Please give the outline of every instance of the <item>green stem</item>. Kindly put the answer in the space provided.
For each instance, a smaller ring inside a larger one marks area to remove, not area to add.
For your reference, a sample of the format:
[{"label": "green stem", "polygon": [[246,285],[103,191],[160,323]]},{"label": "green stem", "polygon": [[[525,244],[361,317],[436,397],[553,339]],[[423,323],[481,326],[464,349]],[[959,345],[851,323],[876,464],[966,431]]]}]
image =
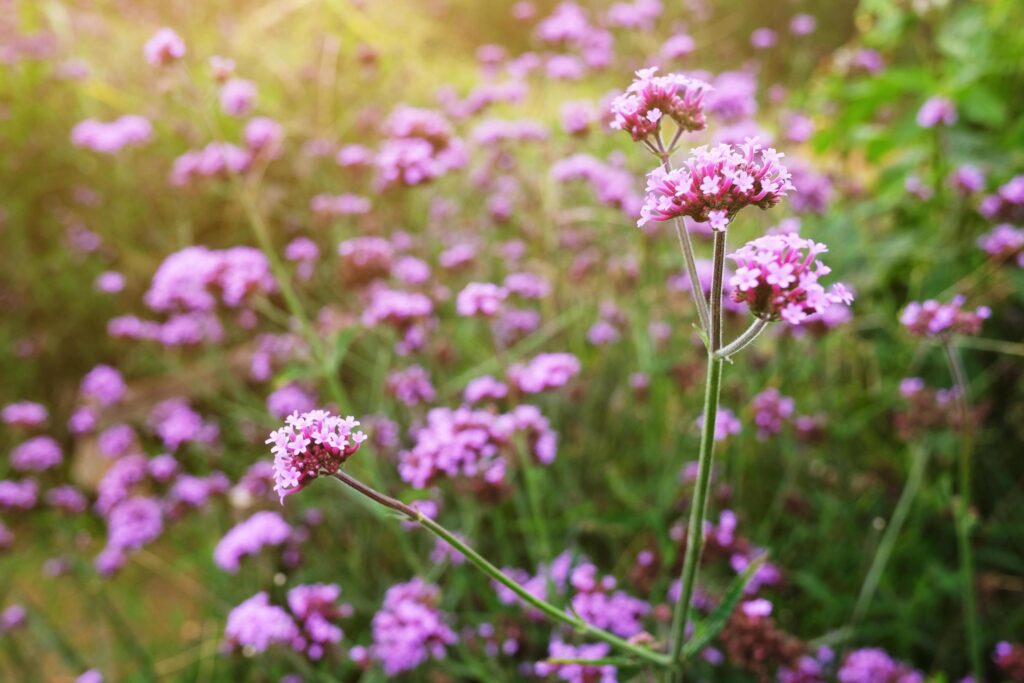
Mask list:
[{"label": "green stem", "polygon": [[536,597],[441,525],[400,501],[379,492],[354,479],[345,472],[340,471],[332,475],[344,484],[381,505],[397,512],[414,521],[453,547],[482,572],[514,593],[522,600],[555,621],[568,625],[578,633],[604,642],[624,652],[663,667],[670,666],[671,661],[667,656],[630,642],[589,624],[577,617],[572,616],[556,606]]},{"label": "green stem", "polygon": [[[710,323],[710,316],[708,306],[696,267],[696,262],[691,237],[682,218],[673,218],[673,223],[690,282],[692,297],[696,306],[701,329],[707,335]],[[672,166],[670,158],[670,152],[663,151],[659,156],[663,167],[666,172],[672,171]],[[658,142],[660,148],[662,145],[659,133]],[[678,134],[673,140],[673,147],[678,138]]]},{"label": "green stem", "polygon": [[703,527],[706,516],[715,444],[714,435],[720,396],[722,374],[725,361],[716,354],[722,347],[722,302],[726,237],[725,230],[715,232],[714,239],[712,287],[710,291],[711,297],[707,380],[705,388],[704,406],[697,479],[691,503],[681,581],[681,594],[674,610],[671,632],[670,661],[681,666],[670,673],[670,678],[678,683],[684,680],[685,672],[683,665],[685,632],[703,544]]},{"label": "green stem", "polygon": [[769,323],[765,320],[757,317],[752,324],[736,339],[731,343],[725,346],[715,353],[715,356],[719,358],[728,359],[754,342],[767,327]]},{"label": "green stem", "polygon": [[920,445],[913,447],[911,466],[907,479],[890,521],[883,535],[863,583],[857,600],[852,618],[854,624],[858,623],[866,614],[908,515],[923,478],[928,454],[925,448]]},{"label": "green stem", "polygon": [[970,538],[973,521],[971,511],[971,465],[974,437],[969,405],[967,376],[961,358],[951,339],[945,338],[942,344],[946,360],[953,380],[960,419],[961,444],[958,462],[959,478],[959,497],[954,509],[961,584],[963,613],[973,680],[982,681],[981,642],[975,591],[973,551]]},{"label": "green stem", "polygon": [[[679,662],[682,657],[686,626],[703,544],[703,523],[705,518],[714,452],[714,431],[718,408],[724,360],[709,356],[698,470],[690,511],[683,567],[681,577],[681,595],[675,607],[672,625],[670,657],[672,662]],[[676,673],[676,680],[682,680],[681,670]]]}]

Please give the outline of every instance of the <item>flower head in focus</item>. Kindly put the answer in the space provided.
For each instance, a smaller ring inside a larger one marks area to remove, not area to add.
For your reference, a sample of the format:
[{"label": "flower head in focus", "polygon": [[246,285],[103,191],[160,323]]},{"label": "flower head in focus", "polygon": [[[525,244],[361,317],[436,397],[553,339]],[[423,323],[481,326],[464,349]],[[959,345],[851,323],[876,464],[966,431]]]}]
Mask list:
[{"label": "flower head in focus", "polygon": [[675,121],[681,130],[693,132],[704,129],[706,122],[703,109],[704,95],[712,88],[708,83],[679,74],[657,75],[657,66],[636,71],[636,78],[622,95],[615,98],[611,104],[612,128],[628,132],[636,142],[644,140],[659,130],[662,120],[667,117]]},{"label": "flower head in focus", "polygon": [[321,474],[334,474],[348,458],[358,450],[367,437],[364,433],[353,429],[361,424],[352,417],[341,418],[322,410],[314,410],[300,414],[296,412],[287,418],[285,426],[271,433],[266,443],[272,444],[271,450],[274,455],[274,489],[278,492],[283,503],[284,497],[299,490]]},{"label": "flower head in focus", "polygon": [[711,147],[703,146],[696,148],[680,168],[668,172],[660,166],[648,175],[646,195],[638,223],[640,227],[651,221],[666,221],[678,217],[687,216],[698,222],[709,222],[714,230],[724,230],[738,211],[747,206],[757,206],[763,209],[776,205],[793,188],[789,172],[780,160],[784,155],[769,147],[763,147],[757,138],[748,138],[744,143],[737,145],[720,144]]},{"label": "flower head in focus", "polygon": [[854,296],[844,285],[837,283],[828,291],[817,281],[820,277],[829,273],[830,269],[816,257],[828,250],[824,244],[790,234],[767,235],[749,242],[729,257],[737,263],[736,273],[730,278],[734,301],[747,303],[753,315],[768,321],[783,320],[792,325],[799,325],[810,316],[823,313],[835,304],[850,305]]}]

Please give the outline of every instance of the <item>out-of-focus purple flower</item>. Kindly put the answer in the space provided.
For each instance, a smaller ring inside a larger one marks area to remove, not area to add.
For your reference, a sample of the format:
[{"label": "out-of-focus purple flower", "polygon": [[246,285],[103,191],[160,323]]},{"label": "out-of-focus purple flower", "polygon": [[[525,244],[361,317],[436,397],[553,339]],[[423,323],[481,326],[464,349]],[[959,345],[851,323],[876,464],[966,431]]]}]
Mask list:
[{"label": "out-of-focus purple flower", "polygon": [[267,412],[277,419],[283,419],[295,412],[304,413],[314,409],[316,405],[316,397],[310,392],[296,384],[288,384],[273,392],[267,397]]},{"label": "out-of-focus purple flower", "polygon": [[588,342],[596,346],[611,344],[617,341],[621,338],[621,334],[613,324],[607,320],[602,319],[593,324],[587,332],[587,338]]},{"label": "out-of-focus purple flower", "polygon": [[331,474],[337,471],[346,459],[355,453],[366,439],[364,432],[353,430],[360,424],[352,417],[341,418],[322,410],[315,410],[301,414],[295,413],[287,418],[285,426],[272,432],[265,443],[272,444],[271,450],[274,456],[274,468],[275,490],[279,493],[282,504],[285,496],[296,492],[322,473]]},{"label": "out-of-focus purple flower", "polygon": [[76,678],[75,683],[104,683],[104,679],[100,671],[96,669],[89,669]]},{"label": "out-of-focus purple flower", "polygon": [[642,600],[635,598],[620,590],[615,590],[616,582],[613,576],[599,576],[595,564],[585,563],[575,568],[570,575],[570,583],[575,592],[571,601],[572,608],[584,620],[600,628],[606,629],[622,637],[631,637],[643,631],[642,617],[650,612],[650,605]]},{"label": "out-of-focus purple flower", "polygon": [[211,250],[202,246],[191,246],[172,254],[165,259],[153,276],[150,287],[143,298],[150,309],[162,312],[178,311],[203,312],[213,311],[219,301],[229,308],[236,308],[244,304],[249,297],[258,294],[271,294],[278,288],[265,255],[260,250],[250,247],[237,247],[221,250]]},{"label": "out-of-focus purple flower", "polygon": [[414,669],[429,659],[443,659],[446,654],[446,647],[457,643],[457,635],[446,623],[446,617],[438,608],[440,593],[439,589],[417,577],[408,582],[394,585],[386,592],[381,610],[372,619],[373,643],[371,654],[382,666],[386,675],[393,676]]},{"label": "out-of-focus purple flower", "polygon": [[299,279],[304,281],[310,279],[313,273],[314,268],[320,254],[319,249],[315,242],[305,237],[298,237],[290,242],[286,246],[284,254],[287,260],[297,263],[296,274]]},{"label": "out-of-focus purple flower", "polygon": [[463,396],[466,403],[476,403],[487,400],[500,400],[504,398],[508,395],[508,388],[506,384],[489,375],[472,379],[467,385]]},{"label": "out-of-focus purple flower", "polygon": [[94,287],[97,291],[108,294],[114,294],[122,291],[125,287],[126,279],[122,273],[115,271],[106,271],[97,276],[94,282]]},{"label": "out-of-focus purple flower", "polygon": [[186,52],[186,48],[183,40],[172,28],[164,27],[157,31],[146,43],[144,47],[144,55],[147,62],[154,66],[165,66],[183,58]]},{"label": "out-of-focus purple flower", "polygon": [[341,589],[337,584],[312,584],[297,586],[288,591],[287,602],[301,633],[301,637],[292,642],[293,649],[304,653],[310,660],[317,661],[323,658],[327,647],[342,642],[343,630],[334,623],[337,619],[350,615],[352,611],[351,605],[338,605]]},{"label": "out-of-focus purple flower", "polygon": [[814,32],[817,27],[817,21],[813,15],[802,13],[794,16],[791,20],[789,26],[791,33],[799,36],[808,35]]},{"label": "out-of-focus purple flower", "polygon": [[170,185],[177,187],[186,187],[198,178],[224,178],[244,172],[250,167],[253,157],[250,151],[230,143],[213,141],[201,149],[188,151],[175,159],[169,177]]},{"label": "out-of-focus purple flower", "polygon": [[984,305],[972,311],[963,310],[964,296],[956,295],[947,305],[931,299],[923,302],[910,302],[900,315],[900,322],[914,335],[931,337],[950,334],[977,335],[980,331],[983,321],[992,315],[990,309]]},{"label": "out-of-focus purple flower", "polygon": [[16,630],[24,626],[27,620],[27,610],[21,605],[15,604],[4,609],[0,614],[0,635]]},{"label": "out-of-focus purple flower", "polygon": [[292,529],[277,512],[260,511],[235,526],[224,535],[215,547],[213,555],[215,564],[223,570],[236,575],[244,557],[258,554],[265,546],[280,546],[291,537]]},{"label": "out-of-focus purple flower", "polygon": [[460,316],[469,317],[475,316],[492,317],[498,313],[502,302],[508,297],[508,290],[492,283],[484,283],[474,282],[466,285],[456,298],[456,310]]},{"label": "out-of-focus purple flower", "polygon": [[260,592],[233,608],[229,614],[225,628],[225,641],[229,648],[243,648],[255,653],[264,652],[273,645],[289,645],[300,635],[298,627],[287,611],[280,607],[270,604],[267,592]]},{"label": "out-of-focus purple flower", "polygon": [[922,674],[894,660],[884,651],[878,648],[867,648],[849,652],[837,674],[838,683],[923,683],[924,679]]},{"label": "out-of-focus purple flower", "polygon": [[809,315],[820,314],[834,304],[849,305],[853,301],[852,293],[843,285],[837,282],[828,292],[817,282],[820,277],[829,273],[830,269],[823,263],[817,260],[817,256],[827,251],[826,245],[801,238],[796,233],[779,235],[767,235],[749,242],[729,256],[737,265],[735,274],[730,278],[734,301],[747,303],[752,314],[766,321],[782,320],[792,325],[800,325]]},{"label": "out-of-focus purple flower", "polygon": [[36,427],[44,425],[48,418],[48,410],[41,404],[29,401],[19,401],[5,406],[0,413],[0,418],[6,425],[25,427]]},{"label": "out-of-focus purple flower", "polygon": [[167,449],[173,452],[186,443],[194,443],[210,445],[215,443],[219,437],[219,428],[215,422],[203,420],[202,416],[192,408],[184,398],[172,398],[164,401],[154,407],[149,416],[148,423]]},{"label": "out-of-focus purple flower", "polygon": [[102,406],[111,406],[120,401],[125,395],[127,388],[122,376],[118,370],[110,366],[101,364],[96,366],[83,377],[79,390],[82,398],[87,401],[93,401]]},{"label": "out-of-focus purple flower", "polygon": [[776,32],[769,28],[763,27],[755,30],[751,33],[750,40],[750,44],[757,49],[767,49],[773,47],[777,42],[778,37]]},{"label": "out-of-focus purple flower", "polygon": [[1024,228],[1018,228],[1008,224],[1000,224],[978,238],[978,246],[995,262],[1015,262],[1019,267],[1024,267]]},{"label": "out-of-focus purple flower", "polygon": [[223,83],[229,79],[234,75],[236,65],[235,60],[218,55],[212,55],[209,60],[209,64],[215,80],[219,83]]},{"label": "out-of-focus purple flower", "polygon": [[611,164],[607,164],[592,156],[585,154],[576,154],[560,160],[551,166],[550,177],[557,182],[567,182],[581,180],[587,181],[591,185],[598,200],[602,204],[620,209],[626,214],[635,217],[639,212],[643,201],[633,190],[634,179],[632,174],[624,169]]},{"label": "out-of-focus purple flower", "polygon": [[273,159],[279,155],[284,134],[283,126],[275,120],[265,117],[255,117],[246,124],[243,135],[247,149],[255,155],[265,159]]},{"label": "out-of-focus purple flower", "polygon": [[548,139],[548,130],[546,125],[538,121],[528,119],[510,120],[491,118],[481,122],[473,129],[472,138],[477,145],[487,148],[491,148],[504,142],[538,142]]},{"label": "out-of-focus purple flower", "polygon": [[667,60],[681,59],[687,57],[693,53],[696,48],[696,44],[693,38],[689,34],[681,33],[672,36],[663,43],[660,52],[661,57]]},{"label": "out-of-focus purple flower", "polygon": [[583,135],[587,133],[597,118],[592,104],[587,101],[571,101],[563,104],[560,112],[562,129],[567,133],[571,135]]},{"label": "out-of-focus purple flower", "polygon": [[549,646],[549,660],[537,662],[533,668],[538,677],[554,676],[569,683],[617,683],[617,668],[609,664],[593,665],[579,663],[569,664],[552,664],[550,660],[568,660],[607,659],[610,649],[607,644],[601,643],[574,646],[554,639]]},{"label": "out-of-focus purple flower", "polygon": [[952,126],[957,122],[958,117],[955,105],[947,98],[939,96],[933,96],[924,102],[917,114],[916,120],[918,125],[923,128],[932,128],[939,125]]},{"label": "out-of-focus purple flower", "polygon": [[108,529],[107,549],[121,552],[137,550],[158,537],[163,532],[163,514],[159,503],[153,499],[142,497],[133,497],[116,504],[106,516]]},{"label": "out-of-focus purple flower", "polygon": [[[351,215],[361,215],[369,213],[372,207],[372,202],[368,198],[355,194],[346,193],[335,196],[322,194],[314,196],[310,202],[310,210],[316,215],[333,217]],[[381,239],[379,238],[362,238],[366,239]]]},{"label": "out-of-focus purple flower", "polygon": [[47,491],[44,497],[47,504],[70,514],[80,514],[87,508],[88,502],[84,495],[75,487],[68,485],[63,485],[51,489]]},{"label": "out-of-focus purple flower", "polygon": [[53,468],[63,462],[63,454],[59,444],[53,438],[46,436],[38,436],[27,440],[16,446],[10,453],[10,461],[12,469],[16,471],[41,471]]},{"label": "out-of-focus purple flower", "polygon": [[771,387],[754,396],[751,402],[751,407],[754,413],[754,421],[758,431],[758,438],[764,439],[780,432],[785,422],[793,418],[795,411],[795,402],[793,398],[782,395],[777,388]]},{"label": "out-of-focus purple flower", "polygon": [[985,181],[985,175],[981,168],[972,164],[962,164],[955,169],[950,175],[948,179],[949,185],[963,194],[970,194],[981,191],[984,187]]},{"label": "out-of-focus purple flower", "polygon": [[[723,441],[730,436],[737,434],[741,431],[742,424],[733,412],[726,408],[720,408],[717,413],[714,428],[714,441]],[[704,416],[702,415],[697,418],[697,426],[699,429],[703,428],[704,420]]]},{"label": "out-of-focus purple flower", "polygon": [[36,505],[38,494],[38,486],[34,481],[26,479],[21,481],[9,480],[0,480],[0,509],[6,510],[15,509],[27,510],[32,508]]},{"label": "out-of-focus purple flower", "polygon": [[710,148],[703,146],[693,150],[689,159],[679,168],[668,172],[659,166],[648,175],[647,192],[638,225],[642,226],[649,221],[664,221],[678,217],[687,216],[699,222],[709,222],[714,230],[724,230],[738,211],[747,206],[757,206],[763,209],[776,205],[792,188],[789,172],[780,162],[782,155],[771,148],[763,148],[755,138],[739,146],[719,145]]},{"label": "out-of-focus purple flower", "polygon": [[1024,175],[1018,175],[1011,179],[999,188],[997,192],[984,198],[979,208],[979,212],[985,217],[993,221],[997,220],[1018,223],[1024,221]]},{"label": "out-of-focus purple flower", "polygon": [[407,406],[412,406],[433,401],[436,397],[436,392],[430,381],[429,373],[422,366],[414,365],[402,370],[395,370],[390,373],[387,380],[388,389],[395,397]]},{"label": "out-of-focus purple flower", "polygon": [[354,144],[341,146],[335,157],[335,161],[339,166],[347,168],[357,168],[370,166],[373,162],[373,151],[365,146]]},{"label": "out-of-focus purple flower", "polygon": [[252,81],[236,78],[231,78],[221,87],[220,94],[221,107],[224,112],[232,116],[243,116],[251,111],[255,103],[257,95],[256,85]]},{"label": "out-of-focus purple flower", "polygon": [[574,355],[567,353],[542,353],[525,363],[516,363],[509,367],[507,373],[508,379],[521,392],[527,394],[535,394],[564,386],[579,373],[581,367],[579,361]]},{"label": "out-of-focus purple flower", "polygon": [[747,601],[741,604],[741,611],[749,617],[759,618],[768,616],[772,613],[773,607],[772,603],[766,599],[760,598]]},{"label": "out-of-focus purple flower", "polygon": [[797,112],[793,112],[784,117],[782,124],[784,128],[786,139],[792,142],[799,143],[807,141],[814,134],[814,124],[812,120],[804,114]]},{"label": "out-of-focus purple flower", "polygon": [[127,147],[140,146],[152,140],[153,130],[152,125],[147,118],[137,115],[125,115],[109,122],[104,122],[93,119],[87,119],[76,124],[71,133],[71,143],[77,147],[82,147],[104,154],[115,154]]}]

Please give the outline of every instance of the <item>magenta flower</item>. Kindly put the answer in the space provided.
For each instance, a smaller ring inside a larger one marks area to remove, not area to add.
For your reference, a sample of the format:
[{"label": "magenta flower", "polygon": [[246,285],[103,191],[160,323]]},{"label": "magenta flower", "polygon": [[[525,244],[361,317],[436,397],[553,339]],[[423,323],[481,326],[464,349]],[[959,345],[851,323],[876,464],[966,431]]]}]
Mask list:
[{"label": "magenta flower", "polygon": [[823,313],[835,304],[849,305],[853,299],[852,293],[842,284],[834,284],[828,292],[817,282],[820,277],[829,273],[830,269],[823,263],[817,260],[817,256],[828,251],[825,245],[790,234],[767,235],[749,242],[729,257],[737,264],[736,272],[730,279],[733,301],[747,303],[753,315],[768,321],[782,320],[793,325],[799,325],[812,315]]},{"label": "magenta flower", "polygon": [[1018,228],[1008,224],[1002,224],[995,226],[992,230],[978,238],[978,246],[995,262],[1007,262],[1014,261],[1019,266],[1024,267],[1024,228]]},{"label": "magenta flower", "polygon": [[498,313],[502,302],[508,297],[508,290],[492,283],[468,283],[456,298],[456,310],[460,316],[469,317],[475,316],[492,317]]},{"label": "magenta flower", "polygon": [[215,547],[213,555],[215,563],[219,568],[232,574],[236,574],[244,557],[258,554],[265,546],[280,546],[291,537],[292,529],[277,513],[269,511],[260,511],[235,526],[224,535]]},{"label": "magenta flower", "polygon": [[579,360],[573,355],[568,353],[543,353],[524,363],[516,363],[509,367],[507,373],[509,381],[525,394],[535,394],[566,385],[569,381],[579,373],[581,368]]},{"label": "magenta flower", "polygon": [[26,427],[37,427],[45,424],[48,418],[48,410],[41,404],[29,401],[19,401],[5,406],[0,412],[0,418],[6,425]]},{"label": "magenta flower", "polygon": [[651,221],[665,221],[678,217],[687,216],[699,222],[709,222],[714,230],[724,230],[738,211],[747,206],[757,206],[763,209],[776,205],[792,188],[790,174],[779,160],[784,156],[772,148],[764,147],[755,138],[734,146],[722,144],[712,147],[702,146],[693,150],[688,160],[679,168],[668,172],[659,166],[648,175],[647,190],[638,225],[642,226]]},{"label": "magenta flower", "polygon": [[83,377],[80,387],[80,396],[87,401],[93,401],[103,406],[108,406],[118,403],[125,395],[127,387],[120,372],[115,368],[102,364],[96,366]]},{"label": "magenta flower", "polygon": [[248,648],[257,653],[263,652],[274,645],[288,645],[299,636],[299,630],[292,618],[283,608],[270,604],[267,592],[260,592],[232,609],[228,616],[225,628],[225,641],[229,648]]},{"label": "magenta flower", "polygon": [[429,659],[443,659],[446,654],[446,647],[455,644],[458,639],[454,631],[447,625],[445,616],[438,608],[440,592],[437,586],[425,582],[417,577],[408,582],[394,585],[386,592],[381,610],[373,617],[372,626],[374,644],[371,649],[372,656],[381,663],[385,673],[390,677],[414,669]]},{"label": "magenta flower", "polygon": [[271,433],[266,443],[273,444],[275,490],[279,493],[282,504],[285,496],[296,492],[322,474],[334,474],[347,459],[357,451],[367,436],[362,432],[353,430],[360,424],[352,417],[340,418],[322,410],[315,410],[302,414],[294,413],[286,419],[286,425]]},{"label": "magenta flower", "polygon": [[956,109],[953,103],[948,98],[937,96],[927,99],[918,112],[916,119],[919,126],[923,128],[932,128],[941,124],[947,126],[953,126],[957,121],[958,117]]},{"label": "magenta flower", "polygon": [[146,43],[144,47],[144,53],[146,61],[153,66],[164,66],[180,60],[184,57],[186,50],[184,42],[181,38],[173,29],[165,27],[156,32]]},{"label": "magenta flower", "polygon": [[63,459],[63,454],[59,445],[53,438],[46,436],[38,436],[23,442],[14,448],[10,454],[11,468],[17,471],[42,471],[50,469],[60,464]]},{"label": "magenta flower", "polygon": [[126,115],[110,122],[103,122],[93,119],[87,119],[76,124],[71,133],[71,141],[73,145],[105,154],[114,154],[125,148],[143,145],[151,140],[153,133],[152,125],[145,117],[137,115]]},{"label": "magenta flower", "polygon": [[613,118],[610,127],[628,132],[635,141],[644,140],[659,130],[663,117],[671,118],[683,131],[701,131],[706,125],[703,109],[703,98],[711,88],[707,83],[678,74],[657,75],[657,67],[636,71],[636,78],[623,94],[613,100],[610,107]]},{"label": "magenta flower", "polygon": [[923,302],[910,302],[900,316],[900,321],[913,335],[930,337],[953,334],[976,335],[980,332],[983,321],[991,315],[990,309],[984,305],[972,311],[963,310],[964,297],[958,294],[947,305],[931,299]]}]

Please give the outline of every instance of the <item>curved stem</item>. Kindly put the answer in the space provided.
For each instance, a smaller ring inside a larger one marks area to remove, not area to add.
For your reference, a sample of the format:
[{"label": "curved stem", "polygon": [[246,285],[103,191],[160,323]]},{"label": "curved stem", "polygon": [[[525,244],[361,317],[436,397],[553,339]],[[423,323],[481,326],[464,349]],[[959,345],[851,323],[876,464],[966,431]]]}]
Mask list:
[{"label": "curved stem", "polygon": [[971,509],[971,464],[973,448],[973,426],[971,420],[968,392],[968,380],[961,358],[951,339],[945,338],[942,343],[945,356],[954,385],[960,418],[961,445],[958,462],[959,476],[959,495],[954,511],[955,512],[963,611],[968,649],[974,680],[983,681],[980,634],[975,592],[973,551],[970,536],[973,523]]},{"label": "curved stem", "polygon": [[478,553],[447,529],[408,505],[375,490],[353,478],[340,470],[332,476],[359,493],[419,524],[436,536],[449,544],[486,575],[509,589],[525,602],[555,621],[568,625],[578,633],[604,642],[622,651],[654,664],[664,667],[670,666],[672,661],[669,657],[628,641],[596,627],[531,594],[518,583]]},{"label": "curved stem", "polygon": [[715,357],[725,359],[729,358],[753,343],[768,326],[769,322],[760,318],[756,318],[754,322],[738,337],[734,341],[715,352]]},{"label": "curved stem", "polygon": [[910,471],[890,521],[883,535],[862,585],[855,607],[851,622],[858,623],[867,612],[913,503],[923,478],[928,456],[927,450],[918,444],[912,448],[912,458]]}]

